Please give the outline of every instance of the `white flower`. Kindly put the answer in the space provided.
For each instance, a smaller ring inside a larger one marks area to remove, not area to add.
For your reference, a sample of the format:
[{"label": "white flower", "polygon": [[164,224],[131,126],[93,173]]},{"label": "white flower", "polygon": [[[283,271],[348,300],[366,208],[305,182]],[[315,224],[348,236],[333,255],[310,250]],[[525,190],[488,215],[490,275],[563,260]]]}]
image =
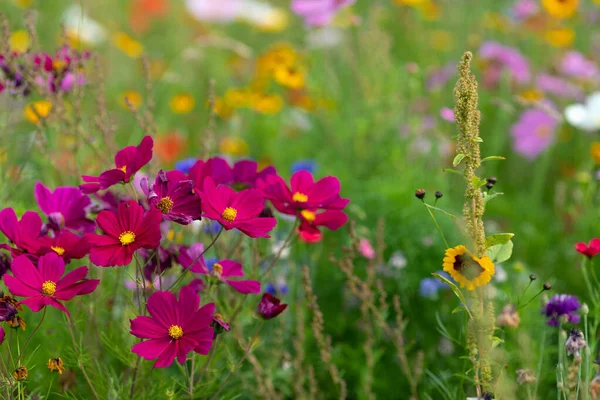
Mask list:
[{"label": "white flower", "polygon": [[389,265],[397,269],[401,269],[405,268],[407,264],[407,260],[403,253],[401,251],[397,251],[392,254],[392,255],[389,261]]},{"label": "white flower", "polygon": [[97,22],[89,18],[84,12],[80,6],[76,4],[68,8],[63,15],[63,21],[67,34],[74,39],[75,39],[90,45],[97,45],[106,40],[107,34],[106,29]]},{"label": "white flower", "polygon": [[587,97],[585,104],[576,104],[568,106],[565,110],[565,117],[568,122],[575,127],[585,131],[592,132],[600,129],[600,92],[596,92]]},{"label": "white flower", "polygon": [[501,264],[497,264],[495,267],[495,273],[494,277],[497,282],[501,283],[506,281],[508,276]]},{"label": "white flower", "polygon": [[330,48],[338,46],[344,39],[344,32],[342,29],[328,26],[320,29],[313,29],[309,30],[307,38],[308,46],[311,48]]}]

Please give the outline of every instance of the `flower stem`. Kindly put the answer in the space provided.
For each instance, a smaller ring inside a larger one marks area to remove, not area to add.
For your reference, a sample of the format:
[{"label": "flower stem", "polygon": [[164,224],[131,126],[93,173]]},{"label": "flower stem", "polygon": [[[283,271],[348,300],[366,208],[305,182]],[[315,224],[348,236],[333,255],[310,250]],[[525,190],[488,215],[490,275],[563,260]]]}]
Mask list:
[{"label": "flower stem", "polygon": [[31,333],[26,340],[22,348],[20,348],[19,353],[17,359],[15,363],[17,368],[24,353],[25,348],[26,348],[33,336],[39,329],[45,317],[47,309],[45,306],[41,318],[38,324]]},{"label": "flower stem", "polygon": [[265,270],[261,276],[261,278],[265,277],[275,265],[281,256],[284,250],[288,247],[291,242],[293,238],[293,235],[296,230],[297,225],[299,220],[297,220],[292,227],[292,228],[289,233],[284,242],[281,246],[273,259],[270,264]]},{"label": "flower stem", "polygon": [[91,389],[95,399],[100,399],[86,371],[83,363],[80,358],[81,356],[81,352],[76,340],[73,327],[73,322],[68,314],[67,316],[68,321],[67,325],[71,336],[74,349],[76,351],[78,358],[78,364],[87,382]]},{"label": "flower stem", "polygon": [[443,232],[440,227],[434,214],[433,213],[428,206],[424,203],[424,205],[426,209],[431,217],[434,223],[444,242],[446,246],[446,248],[450,248],[449,244],[444,235]]}]

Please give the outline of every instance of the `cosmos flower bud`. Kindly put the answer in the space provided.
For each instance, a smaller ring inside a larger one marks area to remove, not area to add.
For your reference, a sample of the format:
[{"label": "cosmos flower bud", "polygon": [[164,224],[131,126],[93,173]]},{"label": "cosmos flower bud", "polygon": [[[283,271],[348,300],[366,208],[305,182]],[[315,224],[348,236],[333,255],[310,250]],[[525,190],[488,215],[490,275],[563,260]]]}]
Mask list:
[{"label": "cosmos flower bud", "polygon": [[589,314],[589,309],[588,305],[584,303],[580,309],[580,314],[585,316]]},{"label": "cosmos flower bud", "polygon": [[546,291],[551,290],[552,286],[550,283],[546,282],[545,282],[543,286],[543,289]]},{"label": "cosmos flower bud", "polygon": [[565,343],[565,348],[568,355],[572,355],[576,357],[580,357],[579,351],[587,346],[587,344],[582,331],[577,329],[572,329],[569,333],[569,335]]},{"label": "cosmos flower bud", "polygon": [[261,318],[266,319],[271,319],[277,316],[287,308],[287,304],[279,304],[282,302],[280,300],[268,293],[264,293],[257,307],[257,313]]},{"label": "cosmos flower bud", "polygon": [[520,323],[520,317],[517,310],[515,306],[509,304],[504,307],[499,315],[497,319],[497,325],[499,326],[518,327]]},{"label": "cosmos flower bud", "polygon": [[214,336],[215,338],[220,334],[224,332],[229,332],[231,328],[229,324],[225,322],[221,314],[217,313],[215,313],[212,318],[213,321],[211,325],[214,329]]},{"label": "cosmos flower bud", "polygon": [[530,280],[533,281],[537,279],[537,276],[534,274],[530,274],[529,277]]},{"label": "cosmos flower bud", "polygon": [[492,186],[496,184],[497,182],[497,178],[493,176],[491,177],[489,177],[486,179],[487,183],[491,184]]},{"label": "cosmos flower bud", "polygon": [[436,199],[439,199],[443,197],[443,193],[440,191],[436,191],[435,194]]},{"label": "cosmos flower bud", "polygon": [[423,189],[418,189],[415,191],[415,195],[418,199],[423,200],[425,197],[426,191]]},{"label": "cosmos flower bud", "polygon": [[489,190],[493,188],[494,186],[494,184],[490,182],[487,182],[486,184],[486,188]]}]

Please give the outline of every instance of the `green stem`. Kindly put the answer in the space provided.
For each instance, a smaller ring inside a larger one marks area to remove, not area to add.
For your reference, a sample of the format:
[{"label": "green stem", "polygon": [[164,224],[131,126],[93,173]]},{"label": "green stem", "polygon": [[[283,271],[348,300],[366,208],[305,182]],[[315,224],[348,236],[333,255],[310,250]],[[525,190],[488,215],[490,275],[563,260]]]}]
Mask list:
[{"label": "green stem", "polygon": [[47,309],[45,306],[41,318],[38,324],[28,337],[25,342],[23,346],[19,351],[17,359],[15,363],[17,368],[24,353],[25,348],[26,348],[33,336],[39,329],[45,317]]},{"label": "green stem", "polygon": [[434,223],[444,242],[446,246],[446,248],[450,248],[449,244],[444,235],[443,232],[440,227],[434,214],[433,213],[425,204],[424,202],[425,208],[426,208]]},{"label": "green stem", "polygon": [[[589,381],[590,369],[590,364],[591,362],[590,357],[591,353],[590,350],[589,345],[586,344],[586,346],[584,350],[585,358],[584,389],[584,394],[585,392],[584,399],[587,400],[589,397],[589,388],[588,388],[590,380]],[[586,313],[584,316],[584,325],[585,337],[586,341],[589,340],[588,331],[588,316]],[[581,367],[580,369],[580,375],[581,373]],[[579,389],[579,384],[578,387]]]},{"label": "green stem", "polygon": [[545,350],[546,339],[547,333],[547,329],[544,329],[540,346],[539,358],[537,367],[535,384],[534,385],[534,394],[533,399],[537,398],[538,386],[539,382],[541,378],[542,368],[544,358]]}]

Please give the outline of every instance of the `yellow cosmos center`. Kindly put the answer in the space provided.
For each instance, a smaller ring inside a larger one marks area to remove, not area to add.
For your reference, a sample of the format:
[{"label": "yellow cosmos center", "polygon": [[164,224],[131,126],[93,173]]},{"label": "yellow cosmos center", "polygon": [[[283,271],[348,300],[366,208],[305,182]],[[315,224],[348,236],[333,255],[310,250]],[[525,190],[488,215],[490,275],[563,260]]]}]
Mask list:
[{"label": "yellow cosmos center", "polygon": [[127,172],[127,166],[125,165],[119,168],[117,169],[119,169],[125,173]]},{"label": "yellow cosmos center", "polygon": [[551,128],[545,125],[541,125],[543,126],[539,126],[535,131],[536,136],[542,139],[548,137],[551,133]]},{"label": "yellow cosmos center", "polygon": [[294,202],[298,202],[303,203],[308,201],[308,196],[305,194],[298,192],[297,192],[293,194],[292,199]]},{"label": "yellow cosmos center", "polygon": [[313,222],[315,219],[316,218],[316,214],[313,212],[306,210],[302,210],[301,213],[302,217],[307,221],[309,222]]},{"label": "yellow cosmos center", "polygon": [[127,231],[120,234],[119,239],[119,240],[123,246],[125,246],[129,245],[135,241],[135,234],[131,231]]},{"label": "yellow cosmos center", "polygon": [[173,200],[169,197],[168,196],[163,198],[158,202],[156,207],[164,214],[171,212],[172,208],[173,208],[174,204]]},{"label": "yellow cosmos center", "polygon": [[221,275],[223,271],[223,268],[221,264],[215,263],[212,268],[212,273],[216,275]]},{"label": "yellow cosmos center", "polygon": [[51,249],[60,256],[61,256],[65,253],[65,249],[61,247],[55,246],[51,246]]},{"label": "yellow cosmos center", "polygon": [[220,321],[223,321],[223,318],[221,314],[217,313],[216,312],[213,316],[213,319]]},{"label": "yellow cosmos center", "polygon": [[233,222],[237,216],[237,210],[234,208],[230,207],[226,207],[222,214],[222,218],[227,221],[229,222]]},{"label": "yellow cosmos center", "polygon": [[168,333],[171,338],[175,340],[176,340],[180,339],[183,335],[184,333],[181,327],[177,325],[173,325],[169,327]]},{"label": "yellow cosmos center", "polygon": [[51,296],[55,294],[56,290],[56,283],[48,280],[49,281],[45,281],[42,285],[42,293],[47,296]]}]

